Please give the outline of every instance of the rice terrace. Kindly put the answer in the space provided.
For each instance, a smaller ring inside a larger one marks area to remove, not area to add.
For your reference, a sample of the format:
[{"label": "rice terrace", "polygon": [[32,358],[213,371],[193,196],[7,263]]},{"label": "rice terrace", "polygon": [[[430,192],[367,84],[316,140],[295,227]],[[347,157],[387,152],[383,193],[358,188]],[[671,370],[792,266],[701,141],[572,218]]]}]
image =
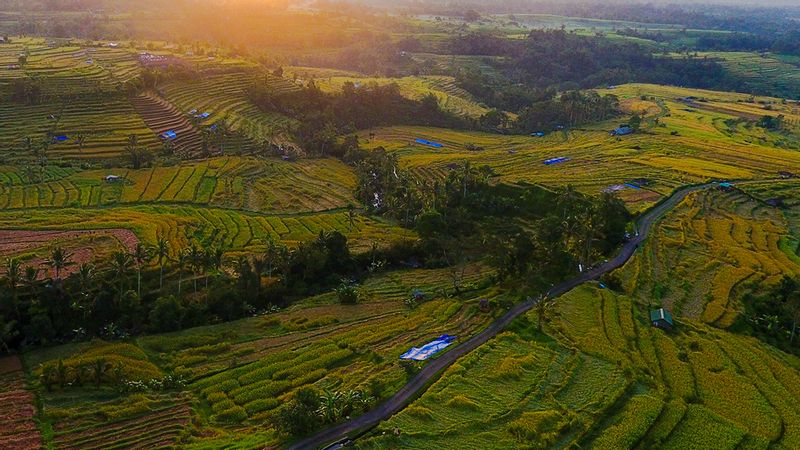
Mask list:
[{"label": "rice terrace", "polygon": [[800,29],[796,2],[566,0],[413,1],[179,0],[0,0],[0,449],[517,449],[800,449]]}]

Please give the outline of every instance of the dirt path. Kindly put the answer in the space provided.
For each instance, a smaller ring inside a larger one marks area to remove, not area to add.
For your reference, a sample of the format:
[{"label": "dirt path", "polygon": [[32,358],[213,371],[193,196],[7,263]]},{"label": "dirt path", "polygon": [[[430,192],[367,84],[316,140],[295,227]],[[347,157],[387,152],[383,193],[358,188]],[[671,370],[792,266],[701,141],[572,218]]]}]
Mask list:
[{"label": "dirt path", "polygon": [[[339,442],[355,438],[401,410],[422,393],[437,377],[446,368],[463,356],[471,352],[494,337],[516,318],[533,308],[538,300],[530,300],[516,305],[485,329],[446,353],[431,361],[401,389],[385,402],[366,413],[351,420],[323,430],[314,435],[288,446],[289,449],[340,448]],[[552,298],[557,297],[586,282],[593,280],[620,267],[627,262],[646,238],[653,224],[667,212],[673,209],[689,194],[712,187],[715,182],[701,185],[686,187],[676,191],[668,198],[641,216],[636,226],[638,232],[636,236],[625,244],[617,256],[594,269],[586,272],[552,287],[547,293],[547,297]]]}]

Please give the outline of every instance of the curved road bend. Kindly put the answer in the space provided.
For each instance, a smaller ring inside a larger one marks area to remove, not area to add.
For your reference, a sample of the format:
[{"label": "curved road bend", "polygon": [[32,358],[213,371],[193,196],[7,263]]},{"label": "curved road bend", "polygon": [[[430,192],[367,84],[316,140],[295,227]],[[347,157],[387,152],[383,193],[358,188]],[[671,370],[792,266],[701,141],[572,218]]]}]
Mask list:
[{"label": "curved road bend", "polygon": [[[533,308],[537,300],[528,300],[513,307],[502,316],[486,328],[466,341],[427,363],[405,386],[383,403],[364,414],[351,420],[323,430],[318,433],[288,446],[289,450],[310,449],[329,446],[346,438],[355,439],[358,435],[375,426],[383,420],[397,413],[424,391],[425,387],[442,371],[464,355],[471,352],[495,336],[517,317]],[[688,187],[677,190],[667,199],[642,215],[637,223],[638,234],[625,244],[617,256],[601,265],[553,287],[547,292],[547,297],[553,298],[561,295],[583,283],[592,280],[621,266],[632,256],[640,244],[647,236],[652,225],[666,212],[672,209],[689,194],[715,185],[715,182]]]}]

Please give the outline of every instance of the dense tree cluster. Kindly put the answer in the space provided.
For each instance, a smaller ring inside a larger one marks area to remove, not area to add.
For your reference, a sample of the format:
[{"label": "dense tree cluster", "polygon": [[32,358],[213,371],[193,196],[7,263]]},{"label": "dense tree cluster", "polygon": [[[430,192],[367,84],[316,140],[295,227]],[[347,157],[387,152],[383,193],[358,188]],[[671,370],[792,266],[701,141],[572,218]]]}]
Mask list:
[{"label": "dense tree cluster", "polygon": [[[480,51],[466,54],[491,54],[506,56],[492,63],[505,74],[511,84],[520,83],[531,88],[541,89],[554,88],[565,90],[620,84],[634,81],[697,87],[725,89],[734,86],[735,82],[729,78],[721,65],[714,61],[702,59],[657,57],[652,50],[635,43],[627,42],[614,42],[604,38],[583,36],[561,30],[532,30],[526,40],[512,41],[500,39],[487,33],[471,33],[454,38],[453,50]],[[468,90],[479,84],[473,81],[461,84]],[[469,45],[457,44],[465,40]]]},{"label": "dense tree cluster", "polygon": [[751,333],[771,344],[786,351],[798,353],[798,349],[794,344],[797,339],[800,325],[800,283],[797,279],[786,276],[778,283],[757,293],[753,292],[746,294],[743,300],[745,307],[745,312],[733,327],[739,331]]},{"label": "dense tree cluster", "polygon": [[[359,180],[357,195],[370,211],[392,217],[417,230],[421,238],[421,253],[427,264],[455,267],[490,254],[502,275],[514,279],[539,279],[541,283],[531,285],[530,289],[536,290],[548,282],[557,281],[581,268],[585,268],[598,258],[611,252],[624,240],[630,216],[622,201],[610,194],[603,194],[598,200],[585,196],[569,188],[558,194],[533,186],[491,185],[492,170],[487,167],[473,167],[467,162],[452,168],[443,182],[423,183],[399,168],[394,156],[379,148],[355,162]],[[457,273],[453,273],[453,288],[458,289]]]},{"label": "dense tree cluster", "polygon": [[301,125],[292,131],[306,150],[320,155],[333,154],[340,154],[344,151],[335,144],[339,136],[356,130],[386,125],[421,125],[454,128],[466,127],[465,121],[441,109],[435,96],[429,95],[418,101],[409,99],[402,96],[396,84],[380,85],[375,84],[359,85],[349,82],[345,84],[340,93],[325,93],[312,82],[297,91],[275,91],[265,84],[257,83],[250,88],[248,93],[250,100],[263,110],[276,111],[299,120]]},{"label": "dense tree cluster", "polygon": [[403,245],[356,256],[350,254],[346,237],[337,232],[322,232],[317,238],[291,249],[272,241],[266,242],[264,251],[250,256],[229,256],[223,248],[211,242],[194,241],[186,248],[172,254],[168,243],[162,238],[152,248],[138,245],[133,252],[116,252],[107,260],[77,265],[69,251],[59,247],[55,248],[44,266],[34,266],[13,258],[5,260],[0,281],[0,349],[7,350],[94,337],[113,339],[146,332],[163,332],[235,319],[285,306],[298,298],[334,288],[343,278],[356,279],[365,275],[378,259],[388,266],[400,263],[415,248],[403,249]]}]

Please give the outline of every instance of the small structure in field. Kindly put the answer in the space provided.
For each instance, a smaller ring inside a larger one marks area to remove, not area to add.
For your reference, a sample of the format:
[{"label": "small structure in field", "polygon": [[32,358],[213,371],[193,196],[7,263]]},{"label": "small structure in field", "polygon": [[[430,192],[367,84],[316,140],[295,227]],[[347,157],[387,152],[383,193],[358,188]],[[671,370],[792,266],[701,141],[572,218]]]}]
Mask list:
[{"label": "small structure in field", "polygon": [[620,136],[632,134],[635,130],[629,126],[630,125],[624,124],[619,127],[615,129],[610,132],[611,136]]},{"label": "small structure in field", "polygon": [[736,189],[735,188],[735,187],[732,183],[728,182],[720,182],[718,186],[721,191],[726,192],[731,192]]},{"label": "small structure in field", "polygon": [[650,312],[650,318],[652,326],[662,329],[667,330],[671,330],[674,326],[674,322],[672,316],[669,311],[663,308],[659,308],[661,309],[654,310]]},{"label": "small structure in field", "polygon": [[537,131],[530,134],[531,137],[544,137],[545,135],[545,133],[541,131]]},{"label": "small structure in field", "polygon": [[122,179],[120,176],[114,175],[108,175],[104,178],[106,182],[111,183],[116,183],[122,181]]},{"label": "small structure in field", "polygon": [[789,179],[794,178],[797,176],[795,174],[787,171],[779,171],[778,174],[781,179]]},{"label": "small structure in field", "polygon": [[452,344],[457,337],[446,334],[444,334],[435,340],[430,342],[419,348],[413,347],[408,351],[400,356],[400,359],[408,360],[421,361],[425,360]]},{"label": "small structure in field", "polygon": [[570,157],[556,157],[558,158],[553,158],[545,160],[542,164],[548,165],[552,165],[564,162],[569,161]]},{"label": "small structure in field", "polygon": [[177,137],[177,133],[173,130],[169,130],[161,134],[161,136],[163,139],[172,140],[176,138]]},{"label": "small structure in field", "polygon": [[440,148],[444,147],[444,145],[440,143],[420,138],[418,138],[414,140],[416,143],[427,146],[435,148]]}]

